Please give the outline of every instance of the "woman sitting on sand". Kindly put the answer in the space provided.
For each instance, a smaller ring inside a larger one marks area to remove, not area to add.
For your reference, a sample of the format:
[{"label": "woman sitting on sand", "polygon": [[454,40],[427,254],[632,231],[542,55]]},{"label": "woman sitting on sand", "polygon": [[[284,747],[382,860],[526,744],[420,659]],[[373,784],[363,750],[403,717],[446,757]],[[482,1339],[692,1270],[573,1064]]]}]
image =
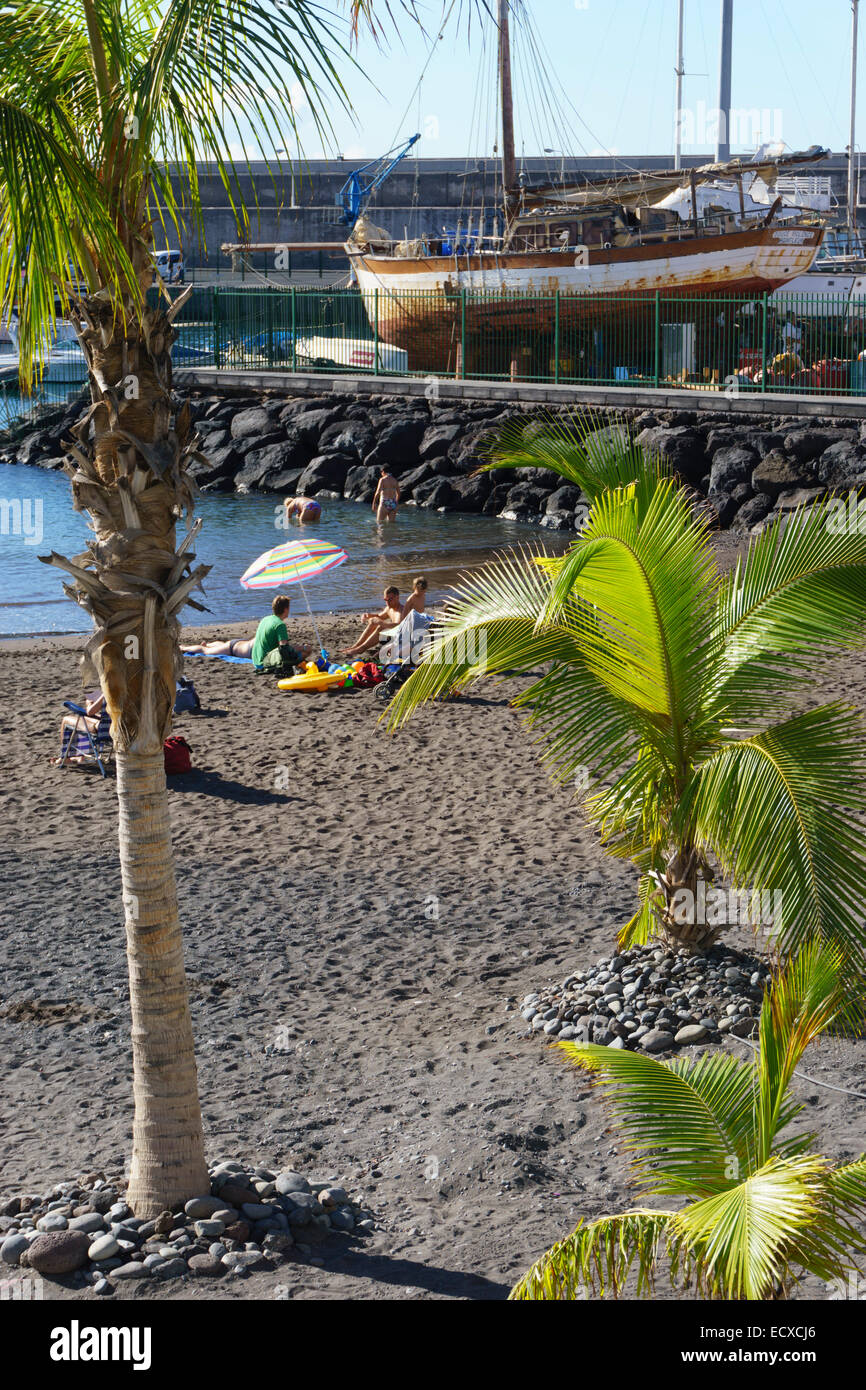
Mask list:
[{"label": "woman sitting on sand", "polygon": [[301,524],[308,524],[317,522],[321,517],[322,510],[319,502],[312,498],[300,497],[288,497],[284,499],[285,515],[286,523],[294,518]]},{"label": "woman sitting on sand", "polygon": [[[93,735],[97,731],[100,717],[105,706],[105,695],[100,692],[91,700],[85,699],[83,705],[85,715],[77,715],[70,712],[61,719],[61,747],[69,730],[69,738],[73,738],[76,732],[80,732],[86,727]],[[89,754],[75,754],[66,757],[64,761],[68,763],[83,763],[89,761]],[[50,760],[55,765],[60,765],[62,755]]]},{"label": "woman sitting on sand", "polygon": [[[180,647],[181,652],[190,655],[251,657],[254,666],[261,666],[265,656],[284,642],[290,641],[284,619],[289,615],[290,598],[279,594],[272,602],[272,615],[261,619],[253,639],[211,640],[198,644]],[[309,658],[311,651],[310,646],[294,650],[296,665]]]},{"label": "woman sitting on sand", "polygon": [[424,613],[428,583],[425,576],[417,576],[413,582],[413,592],[403,605],[401,612],[401,620],[406,618],[409,613],[413,611]]}]

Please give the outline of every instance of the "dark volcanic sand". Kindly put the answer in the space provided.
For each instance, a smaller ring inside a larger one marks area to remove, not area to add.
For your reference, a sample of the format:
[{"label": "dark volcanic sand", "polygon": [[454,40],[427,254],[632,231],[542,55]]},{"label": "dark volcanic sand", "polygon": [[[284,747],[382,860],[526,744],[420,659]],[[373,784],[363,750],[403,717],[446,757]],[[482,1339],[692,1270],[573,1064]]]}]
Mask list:
[{"label": "dark volcanic sand", "polygon": [[[297,1263],[240,1280],[125,1286],[115,1297],[271,1298],[280,1283],[295,1297],[500,1299],[535,1256],[584,1217],[622,1209],[629,1201],[625,1162],[589,1085],[536,1036],[527,1039],[516,1006],[526,993],[610,953],[616,927],[631,914],[634,877],[629,867],[604,859],[565,790],[551,786],[508,698],[515,684],[488,684],[460,702],[427,708],[396,738],[376,724],[381,707],[371,693],[289,696],[241,666],[189,660],[206,712],[176,721],[194,749],[195,773],[173,780],[170,799],[209,1157],[296,1165],[308,1176],[338,1176],[376,1212],[378,1229],[366,1243],[333,1238],[322,1249],[324,1269]],[[113,779],[50,768],[62,698],[80,692],[75,639],[0,646],[0,813],[5,828],[0,863],[5,947],[0,985],[0,1199],[126,1160],[131,1134],[130,1056]],[[796,1082],[825,1153],[848,1160],[866,1148],[866,1102]],[[805,1071],[835,1084],[863,1091],[863,1043],[824,1042],[807,1056]],[[858,657],[827,677],[824,694],[865,702],[866,683]],[[325,620],[324,639],[337,651],[355,626],[344,618]],[[51,1283],[45,1296],[93,1298]],[[291,789],[277,789],[287,765]]]}]

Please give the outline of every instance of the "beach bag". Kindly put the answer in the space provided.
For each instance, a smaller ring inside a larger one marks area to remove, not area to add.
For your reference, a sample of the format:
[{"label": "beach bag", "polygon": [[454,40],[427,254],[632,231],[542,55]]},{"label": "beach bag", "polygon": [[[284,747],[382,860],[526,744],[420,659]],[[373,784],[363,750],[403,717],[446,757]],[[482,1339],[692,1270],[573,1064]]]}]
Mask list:
[{"label": "beach bag", "polygon": [[172,735],[164,741],[164,759],[166,776],[185,773],[192,771],[191,752],[190,747],[184,738],[178,735]]},{"label": "beach bag", "polygon": [[356,687],[365,688],[369,688],[381,682],[382,676],[379,668],[377,664],[373,662],[366,662],[355,674],[353,678],[353,683]]},{"label": "beach bag", "polygon": [[299,654],[288,642],[282,641],[278,647],[267,653],[263,659],[260,670],[267,673],[276,674],[280,676],[290,676],[294,674],[295,666],[299,659]]},{"label": "beach bag", "polygon": [[176,695],[173,712],[177,714],[189,711],[198,712],[202,706],[192,679],[179,678],[177,682]]}]

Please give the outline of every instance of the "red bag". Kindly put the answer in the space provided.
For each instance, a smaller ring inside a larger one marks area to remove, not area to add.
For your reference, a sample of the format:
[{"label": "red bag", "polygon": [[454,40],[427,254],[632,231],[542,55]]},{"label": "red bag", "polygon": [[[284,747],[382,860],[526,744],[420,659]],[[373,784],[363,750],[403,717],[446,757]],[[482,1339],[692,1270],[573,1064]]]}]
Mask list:
[{"label": "red bag", "polygon": [[382,678],[381,672],[378,666],[375,662],[366,662],[353,678],[353,684],[358,687],[363,688],[369,688],[381,682]]},{"label": "red bag", "polygon": [[190,746],[182,736],[170,736],[164,742],[164,759],[166,775],[171,775],[184,773],[192,771],[191,752]]}]

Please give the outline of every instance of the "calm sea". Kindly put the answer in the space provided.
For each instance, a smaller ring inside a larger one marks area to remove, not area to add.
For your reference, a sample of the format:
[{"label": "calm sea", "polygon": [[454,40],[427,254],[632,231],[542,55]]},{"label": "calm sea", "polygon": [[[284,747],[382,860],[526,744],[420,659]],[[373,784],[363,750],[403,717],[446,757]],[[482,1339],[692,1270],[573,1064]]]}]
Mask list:
[{"label": "calm sea", "polygon": [[[203,495],[196,509],[204,523],[196,548],[197,559],[214,567],[205,581],[205,595],[194,595],[211,610],[206,615],[184,610],[186,623],[258,619],[269,606],[269,594],[246,591],[238,578],[259,554],[294,535],[313,535],[346,549],[349,559],[344,565],[305,585],[311,608],[321,612],[377,607],[385,584],[396,583],[407,594],[415,574],[426,574],[433,601],[443,595],[461,574],[501,551],[543,543],[548,551],[562,552],[569,537],[530,526],[468,515],[444,514],[403,506],[396,524],[378,526],[368,504],[324,501],[322,521],[314,528],[277,529],[274,519],[281,500],[272,496]],[[53,550],[69,558],[82,551],[90,534],[84,517],[73,511],[67,475],[26,466],[0,465],[0,636],[90,631],[90,618],[62,593],[63,572],[39,562],[38,557]],[[300,614],[303,602],[300,593],[293,609]]]}]

